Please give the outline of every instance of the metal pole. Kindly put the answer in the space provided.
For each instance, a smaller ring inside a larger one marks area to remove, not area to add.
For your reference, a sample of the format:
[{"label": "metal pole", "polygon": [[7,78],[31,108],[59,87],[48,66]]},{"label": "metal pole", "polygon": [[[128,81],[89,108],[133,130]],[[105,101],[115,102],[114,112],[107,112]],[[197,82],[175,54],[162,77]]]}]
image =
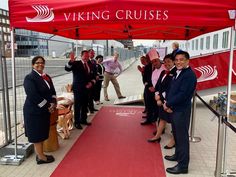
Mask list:
[{"label": "metal pole", "polygon": [[187,40],[186,45],[186,50],[188,53],[189,49],[189,40]]},{"label": "metal pole", "polygon": [[76,40],[76,58],[78,58],[78,40]]},{"label": "metal pole", "polygon": [[[235,31],[233,27],[231,27],[231,31],[230,44],[230,53],[229,66],[228,79],[227,96],[227,102],[226,115],[228,119],[230,112],[230,105],[231,93],[232,77],[233,60],[233,55],[234,41]],[[224,154],[223,157],[224,157],[222,167],[223,165],[223,173],[226,173],[226,169],[227,163],[226,159],[227,157],[227,143],[228,145],[227,138],[227,127],[224,123],[225,128],[224,131],[224,136],[225,136],[223,144],[224,145],[223,154]]]},{"label": "metal pole", "polygon": [[[4,78],[3,74],[4,76],[3,69],[2,54],[2,50],[0,50],[0,58],[1,56],[0,63],[1,78],[2,82],[1,84],[2,86],[1,90],[2,94],[2,98],[3,114],[3,125],[5,136],[5,141],[4,145],[8,144],[8,137],[7,122],[6,107],[5,89],[4,88],[5,83],[4,82]],[[3,44],[2,42],[1,44]]]},{"label": "metal pole", "polygon": [[[15,61],[15,54],[14,49],[15,51],[14,44],[14,28],[12,28],[11,31],[11,48],[12,66],[12,83],[13,101],[13,113],[14,119],[15,133],[15,137],[14,141],[15,145],[15,156],[11,159],[9,163],[13,165],[20,165],[24,159],[24,156],[22,155],[17,155],[17,115],[16,108],[17,104],[16,97],[16,82]],[[11,156],[8,157],[11,158]]]},{"label": "metal pole", "polygon": [[71,45],[72,49],[70,50],[74,52],[74,42],[72,42]]},{"label": "metal pole", "polygon": [[109,51],[108,40],[106,40],[106,56],[110,55],[109,54]]},{"label": "metal pole", "polygon": [[15,154],[13,155],[6,155],[0,159],[0,164],[9,165],[20,165],[24,159],[24,156],[22,155],[17,155],[17,122],[16,105],[16,83],[15,66],[14,49],[14,35],[13,31],[14,29],[12,27],[11,32],[11,46],[12,64],[12,78],[13,102],[12,101],[13,107],[13,114],[14,118],[15,134],[14,142],[15,148]]},{"label": "metal pole", "polygon": [[215,177],[221,177],[222,171],[222,164],[223,154],[223,150],[224,134],[225,128],[224,124],[222,120],[222,118],[221,116],[218,120],[218,129],[217,146],[216,163],[215,173]]},{"label": "metal pole", "polygon": [[47,38],[46,42],[47,40],[47,55],[49,58],[49,40]]},{"label": "metal pole", "polygon": [[14,34],[13,30],[15,29],[11,29],[11,49],[12,65],[12,85],[13,99],[13,103],[12,101],[13,107],[13,115],[14,119],[15,133],[14,144],[15,142],[15,159],[17,159],[17,122],[16,105],[16,79],[15,68],[15,64],[14,47]]},{"label": "metal pole", "polygon": [[3,70],[4,76],[3,74],[4,80],[5,85],[4,83],[5,96],[6,110],[6,118],[7,122],[8,132],[9,137],[7,141],[9,142],[12,141],[11,125],[10,112],[9,94],[8,85],[8,76],[7,72],[6,57],[4,56],[2,56],[3,64],[2,62],[3,66]]},{"label": "metal pole", "polygon": [[194,93],[192,105],[192,112],[191,121],[190,134],[189,141],[192,142],[200,142],[201,140],[201,138],[199,137],[194,137],[195,124],[196,114],[196,90]]}]

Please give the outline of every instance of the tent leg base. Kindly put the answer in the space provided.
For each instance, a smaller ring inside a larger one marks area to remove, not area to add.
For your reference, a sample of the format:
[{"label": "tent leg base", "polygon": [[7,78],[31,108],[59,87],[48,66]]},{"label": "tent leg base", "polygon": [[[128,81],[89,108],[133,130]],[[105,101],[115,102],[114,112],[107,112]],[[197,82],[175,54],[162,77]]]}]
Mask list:
[{"label": "tent leg base", "polygon": [[201,138],[199,137],[189,137],[189,141],[195,143],[202,141],[201,140]]},{"label": "tent leg base", "polygon": [[15,155],[7,155],[3,157],[0,159],[0,164],[3,165],[12,165],[19,166],[24,160],[24,156],[20,155],[17,155],[17,159]]}]

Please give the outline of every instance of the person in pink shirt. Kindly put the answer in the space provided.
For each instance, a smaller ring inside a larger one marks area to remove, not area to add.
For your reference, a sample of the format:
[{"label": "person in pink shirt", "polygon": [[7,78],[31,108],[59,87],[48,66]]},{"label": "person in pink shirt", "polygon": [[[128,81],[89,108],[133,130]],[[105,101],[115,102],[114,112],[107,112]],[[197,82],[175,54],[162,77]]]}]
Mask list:
[{"label": "person in pink shirt", "polygon": [[121,94],[120,87],[118,82],[116,78],[120,75],[122,71],[122,67],[118,60],[119,56],[119,55],[116,51],[114,54],[114,57],[111,59],[106,60],[102,62],[103,66],[105,67],[104,78],[103,86],[104,92],[104,97],[105,101],[109,101],[108,92],[107,94],[107,89],[109,85],[110,80],[111,81],[114,87],[118,98],[120,99],[127,98]]},{"label": "person in pink shirt", "polygon": [[147,84],[146,82],[147,92],[147,106],[146,104],[147,111],[147,115],[146,120],[141,122],[141,125],[145,125],[150,124],[157,121],[158,115],[158,108],[155,99],[155,85],[156,85],[162,71],[166,69],[165,68],[164,65],[162,65],[159,54],[156,50],[157,49],[152,49],[148,52],[152,65],[152,71],[151,78],[149,78]]}]

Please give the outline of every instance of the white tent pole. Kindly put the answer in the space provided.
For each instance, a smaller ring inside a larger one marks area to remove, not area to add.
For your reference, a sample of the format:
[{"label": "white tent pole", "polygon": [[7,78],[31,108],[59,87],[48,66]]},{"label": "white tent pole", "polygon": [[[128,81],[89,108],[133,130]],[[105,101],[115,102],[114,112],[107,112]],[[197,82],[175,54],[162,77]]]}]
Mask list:
[{"label": "white tent pole", "polygon": [[11,49],[12,65],[12,84],[13,100],[13,115],[14,119],[15,133],[15,137],[14,141],[15,145],[15,159],[17,159],[17,122],[16,105],[16,80],[15,67],[15,63],[14,46],[14,28],[12,28],[11,31]]},{"label": "white tent pole", "polygon": [[[230,105],[231,93],[232,77],[233,60],[234,39],[235,33],[234,27],[231,27],[231,31],[230,44],[230,51],[229,66],[228,79],[227,96],[227,105],[226,114],[229,119],[230,109]],[[223,161],[223,173],[227,172],[226,171],[227,162],[226,164],[227,147],[227,128],[225,124],[223,125],[225,126],[224,133],[224,140],[223,145],[224,143]]]}]

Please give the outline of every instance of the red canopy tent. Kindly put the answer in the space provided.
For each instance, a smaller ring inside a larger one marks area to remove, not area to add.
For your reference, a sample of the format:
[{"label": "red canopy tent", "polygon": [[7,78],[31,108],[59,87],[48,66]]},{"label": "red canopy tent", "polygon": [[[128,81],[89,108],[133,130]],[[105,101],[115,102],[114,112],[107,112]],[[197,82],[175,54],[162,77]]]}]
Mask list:
[{"label": "red canopy tent", "polygon": [[77,0],[62,0],[58,1],[52,0],[9,0],[10,22],[11,26],[15,28],[20,28],[53,34],[75,39],[177,39],[189,39],[197,36],[201,34],[232,26],[234,25],[234,20],[229,20],[228,10],[232,10],[236,9],[236,0],[226,0],[222,2],[221,0],[134,0],[85,0],[81,1]]},{"label": "red canopy tent", "polygon": [[[235,14],[233,14],[233,19],[229,19],[228,10],[234,10],[231,12],[236,13],[236,0],[146,0],[59,0],[9,0],[10,22],[12,29],[19,28],[48,33],[75,39],[173,39],[177,40],[179,39],[188,40],[201,34],[225,28],[234,26],[235,22]],[[231,47],[231,53],[229,66],[228,93],[232,92],[231,91],[231,83],[233,56],[233,51]],[[12,62],[13,98],[14,103],[16,103],[15,77],[15,64],[13,58]],[[219,165],[216,170],[216,177],[221,175],[222,154],[220,154],[218,159]],[[227,115],[229,115],[229,104],[230,96],[228,94]],[[16,104],[14,110],[14,116],[16,120]],[[219,151],[224,148],[220,147]],[[223,142],[219,145],[223,146]],[[15,141],[15,146],[18,144]],[[232,42],[233,37],[230,38]],[[14,52],[12,51],[13,57]]]}]

